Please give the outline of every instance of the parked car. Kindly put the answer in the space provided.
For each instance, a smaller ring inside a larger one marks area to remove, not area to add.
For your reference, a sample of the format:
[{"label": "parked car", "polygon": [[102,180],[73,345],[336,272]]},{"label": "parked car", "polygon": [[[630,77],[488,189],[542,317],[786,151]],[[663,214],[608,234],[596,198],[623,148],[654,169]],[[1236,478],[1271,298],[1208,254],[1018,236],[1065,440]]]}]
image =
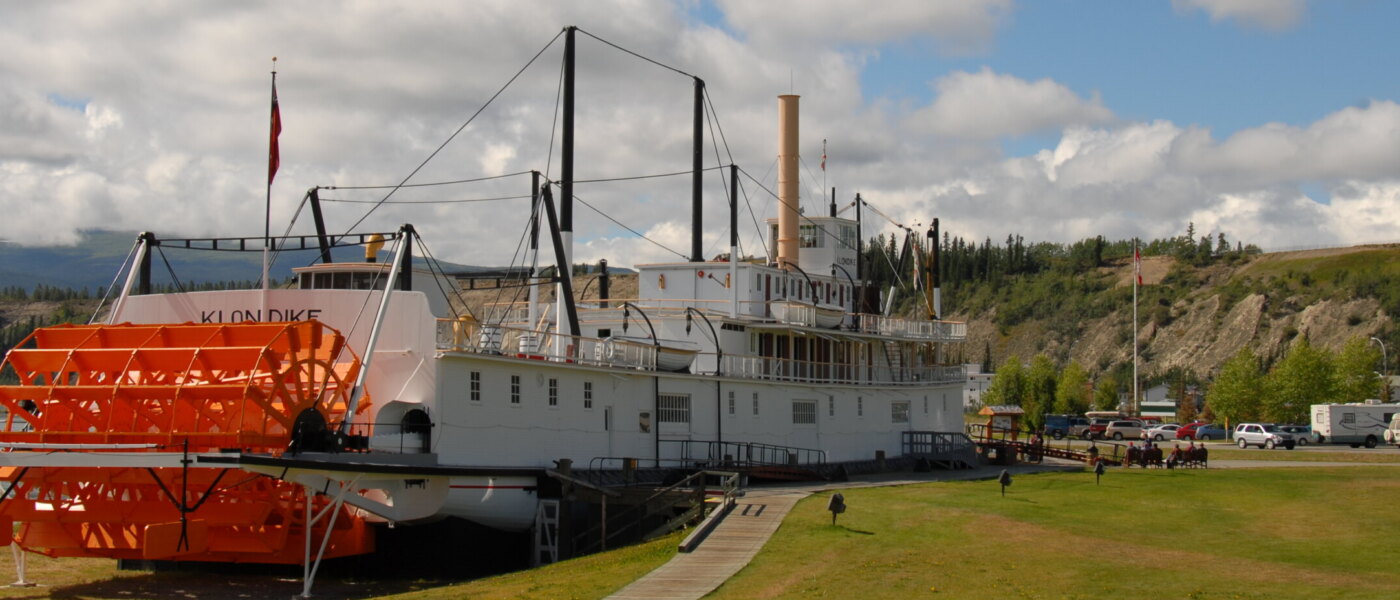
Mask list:
[{"label": "parked car", "polygon": [[1143,440],[1162,441],[1168,439],[1175,439],[1177,431],[1182,427],[1177,424],[1162,424],[1145,429],[1141,436]]},{"label": "parked car", "polygon": [[1105,431],[1108,425],[1114,421],[1113,419],[1103,418],[1090,418],[1090,423],[1085,433],[1084,439],[1102,439],[1106,437]]},{"label": "parked car", "polygon": [[1140,420],[1132,419],[1127,420],[1116,420],[1109,423],[1105,428],[1104,435],[1115,440],[1122,440],[1126,438],[1140,438],[1143,430],[1143,424]]},{"label": "parked car", "polygon": [[1067,436],[1084,438],[1086,430],[1091,426],[1089,420],[1083,417],[1070,415],[1045,415],[1044,434],[1057,440]]},{"label": "parked car", "polygon": [[1198,428],[1209,425],[1209,423],[1202,421],[1196,421],[1180,426],[1175,435],[1176,439],[1181,439],[1192,440],[1197,439],[1196,434]]},{"label": "parked car", "polygon": [[1312,443],[1312,430],[1310,425],[1279,425],[1278,428],[1282,431],[1291,434],[1294,438],[1296,446],[1305,446]]},{"label": "parked car", "polygon": [[1221,439],[1227,439],[1228,433],[1222,426],[1214,424],[1206,424],[1197,427],[1195,430],[1194,439],[1198,440],[1207,441]]},{"label": "parked car", "polygon": [[1393,416],[1387,428],[1382,434],[1386,442],[1394,444],[1400,448],[1400,413]]},{"label": "parked car", "polygon": [[1246,448],[1251,445],[1256,445],[1262,448],[1273,449],[1281,445],[1290,450],[1294,449],[1296,444],[1293,435],[1282,431],[1275,424],[1243,423],[1235,427],[1234,434],[1236,442],[1240,448]]}]

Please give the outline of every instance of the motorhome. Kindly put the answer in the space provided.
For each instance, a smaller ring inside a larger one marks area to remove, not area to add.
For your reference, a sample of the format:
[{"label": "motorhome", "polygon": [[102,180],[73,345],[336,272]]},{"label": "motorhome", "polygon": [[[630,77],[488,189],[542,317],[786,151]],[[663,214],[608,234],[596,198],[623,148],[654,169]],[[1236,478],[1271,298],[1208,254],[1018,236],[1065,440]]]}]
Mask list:
[{"label": "motorhome", "polygon": [[1350,403],[1348,404],[1318,404],[1311,407],[1312,430],[1317,443],[1334,444],[1347,444],[1355,448],[1363,445],[1368,448],[1375,448],[1382,439],[1387,425],[1396,414],[1400,412],[1400,404],[1362,403]]}]

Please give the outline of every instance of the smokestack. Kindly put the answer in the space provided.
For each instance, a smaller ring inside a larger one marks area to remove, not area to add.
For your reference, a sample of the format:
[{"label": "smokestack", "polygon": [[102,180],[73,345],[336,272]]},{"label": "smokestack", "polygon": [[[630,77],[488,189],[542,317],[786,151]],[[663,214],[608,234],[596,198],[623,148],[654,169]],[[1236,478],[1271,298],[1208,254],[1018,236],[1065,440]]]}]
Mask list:
[{"label": "smokestack", "polygon": [[778,224],[778,267],[791,270],[791,265],[798,265],[799,249],[799,221],[798,169],[799,119],[798,105],[799,95],[779,95],[778,197],[779,201]]}]

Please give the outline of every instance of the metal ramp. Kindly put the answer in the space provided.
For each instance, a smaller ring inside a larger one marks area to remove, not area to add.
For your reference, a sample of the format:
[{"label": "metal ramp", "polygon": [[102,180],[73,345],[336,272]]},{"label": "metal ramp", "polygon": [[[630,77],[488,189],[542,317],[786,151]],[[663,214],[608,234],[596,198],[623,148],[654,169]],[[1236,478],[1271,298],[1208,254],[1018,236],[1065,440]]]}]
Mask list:
[{"label": "metal ramp", "polygon": [[902,437],[902,452],[904,456],[928,461],[931,466],[937,466],[946,469],[974,469],[978,463],[976,444],[963,432],[905,431]]}]

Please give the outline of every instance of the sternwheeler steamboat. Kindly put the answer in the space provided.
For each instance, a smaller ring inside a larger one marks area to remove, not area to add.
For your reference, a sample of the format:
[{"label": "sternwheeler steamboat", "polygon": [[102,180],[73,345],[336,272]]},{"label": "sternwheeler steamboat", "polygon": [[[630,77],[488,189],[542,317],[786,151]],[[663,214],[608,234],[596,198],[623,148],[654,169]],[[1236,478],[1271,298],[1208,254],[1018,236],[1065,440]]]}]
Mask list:
[{"label": "sternwheeler steamboat", "polygon": [[[453,299],[461,284],[412,260],[419,240],[412,226],[377,234],[326,235],[312,192],[318,235],[272,239],[276,249],[319,248],[323,260],[297,269],[290,288],[150,294],[151,255],[158,247],[255,247],[261,239],[173,240],[142,234],[121,292],[99,323],[41,328],[4,359],[21,383],[1,387],[0,475],[5,483],[0,519],[16,525],[11,542],[26,552],[121,559],[298,564],[373,552],[380,527],[433,523],[450,516],[507,531],[533,531],[536,556],[547,560],[571,553],[557,522],[574,489],[607,490],[609,477],[712,468],[782,476],[830,474],[838,466],[907,454],[911,432],[961,432],[961,367],[944,364],[944,346],[964,339],[965,324],[940,320],[932,297],[924,320],[879,315],[861,271],[858,219],[798,213],[798,97],[779,96],[778,216],[769,223],[768,257],[740,261],[736,240],[737,171],[730,167],[730,254],[702,261],[697,227],[692,261],[637,266],[638,297],[579,301],[567,275],[550,279],[532,271],[530,299],[467,315]],[[572,198],[572,69],[566,69],[561,180],[532,183],[533,217],[560,274],[570,272],[571,223],[552,198]],[[360,262],[333,262],[332,247],[364,244],[369,258]],[[700,169],[700,82],[697,78],[696,170]],[[928,274],[936,238],[917,251]],[[541,286],[555,285],[557,300],[546,305],[537,295]],[[566,58],[572,61],[574,28],[568,28]]]}]

